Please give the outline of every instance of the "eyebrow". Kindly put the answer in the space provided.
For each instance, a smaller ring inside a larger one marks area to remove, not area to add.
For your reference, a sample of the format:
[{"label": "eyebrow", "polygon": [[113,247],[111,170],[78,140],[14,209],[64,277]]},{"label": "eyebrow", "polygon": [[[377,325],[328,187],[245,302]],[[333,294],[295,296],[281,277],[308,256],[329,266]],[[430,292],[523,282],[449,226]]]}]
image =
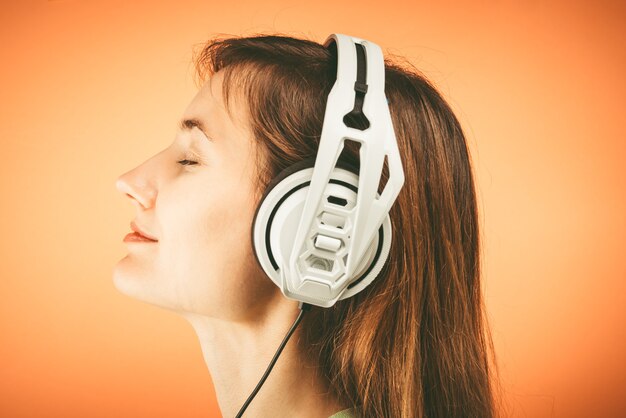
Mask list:
[{"label": "eyebrow", "polygon": [[183,131],[189,131],[196,127],[203,132],[209,141],[213,141],[213,139],[208,135],[207,130],[205,126],[201,120],[196,118],[184,118],[179,121],[178,128]]}]

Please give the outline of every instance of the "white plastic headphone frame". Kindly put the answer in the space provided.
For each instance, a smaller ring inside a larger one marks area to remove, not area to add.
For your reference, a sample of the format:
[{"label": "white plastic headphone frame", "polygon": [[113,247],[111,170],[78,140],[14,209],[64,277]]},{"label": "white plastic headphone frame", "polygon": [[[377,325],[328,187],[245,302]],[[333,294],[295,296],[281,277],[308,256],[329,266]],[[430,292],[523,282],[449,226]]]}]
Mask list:
[{"label": "white plastic headphone frame", "polygon": [[[323,44],[327,47],[334,41],[337,46],[337,79],[328,97],[319,147],[313,168],[297,171],[281,181],[263,200],[255,218],[253,234],[257,257],[264,270],[286,297],[319,306],[330,307],[338,300],[354,295],[363,289],[376,277],[388,255],[391,238],[391,227],[389,212],[404,182],[404,174],[388,105],[384,92],[385,70],[382,51],[376,43],[343,34],[331,34]],[[335,257],[347,257],[343,275],[333,282],[323,269],[301,269],[303,257],[311,254],[311,241],[318,228],[321,213],[328,210],[327,196],[342,189],[329,184],[332,174],[334,178],[356,186],[358,191],[354,208],[344,214],[351,227],[350,239],[342,241],[345,246]],[[306,198],[300,210],[293,205],[303,201],[293,196],[283,202],[293,207],[282,207],[275,216],[273,229],[287,228],[296,233],[286,234],[292,237],[288,258],[282,254],[285,250],[284,234],[271,232],[270,241],[279,269],[277,273],[266,258],[265,233],[270,214],[276,204],[296,185],[309,181]],[[356,97],[354,87],[357,80],[357,61],[356,42],[365,48],[367,92],[364,97],[362,111],[371,123],[369,129],[361,130],[344,125],[343,117],[353,109]],[[346,140],[360,142],[360,175],[335,167]],[[384,238],[379,261],[367,277],[351,289],[346,288],[371,262],[373,248],[377,249],[379,229],[382,225]],[[388,161],[389,177],[381,194],[377,193],[386,156]]]}]

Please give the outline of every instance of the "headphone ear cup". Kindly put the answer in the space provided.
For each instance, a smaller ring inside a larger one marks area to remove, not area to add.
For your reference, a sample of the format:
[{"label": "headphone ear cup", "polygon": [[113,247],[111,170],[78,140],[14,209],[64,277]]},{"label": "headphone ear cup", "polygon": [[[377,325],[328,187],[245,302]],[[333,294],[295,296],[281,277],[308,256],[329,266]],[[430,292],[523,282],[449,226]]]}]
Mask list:
[{"label": "headphone ear cup", "polygon": [[[267,185],[264,192],[257,205],[253,219],[251,233],[252,231],[252,240],[255,257],[258,263],[263,266],[258,252],[273,254],[271,248],[263,246],[257,246],[257,241],[262,242],[259,240],[255,240],[255,226],[256,224],[258,229],[261,229],[259,224],[257,224],[257,219],[259,215],[259,210],[264,206],[263,204],[266,198],[281,182],[284,179],[300,170],[312,169],[314,167],[316,157],[310,157],[288,166],[277,174]],[[336,166],[346,169],[358,176],[359,172],[359,168],[355,165],[342,160],[338,160]]]},{"label": "headphone ear cup", "polygon": [[[253,246],[253,252],[258,263],[262,268],[268,262],[267,257],[272,255],[271,249],[263,236],[255,236],[255,231],[258,230],[257,235],[266,230],[266,228],[259,220],[259,214],[262,207],[265,208],[266,197],[277,187],[280,182],[290,175],[300,170],[314,167],[315,157],[312,157],[293,164],[284,169],[276,176],[270,180],[257,204],[252,224],[251,233],[251,238]],[[271,278],[273,276],[268,273]]]},{"label": "headphone ear cup", "polygon": [[[311,157],[287,167],[271,180],[258,203],[252,224],[251,233],[255,258],[265,272],[287,297],[298,300],[300,295],[308,291],[301,287],[296,294],[291,293],[282,282],[280,271],[281,266],[288,261],[308,192],[316,157]],[[357,263],[356,277],[336,299],[328,302],[329,307],[339,299],[344,299],[357,293],[363,289],[374,279],[381,269],[388,255],[391,236],[391,226],[388,215],[363,256]],[[344,209],[351,210],[356,204],[358,185],[359,167],[339,159],[331,175],[328,187],[332,196],[338,198],[347,205]],[[329,271],[335,272],[335,267],[344,269],[348,257],[346,253],[329,260],[330,256],[319,258],[312,254],[300,260],[299,269],[319,268],[324,264]],[[345,227],[349,230],[352,226],[348,224],[337,227]]]}]

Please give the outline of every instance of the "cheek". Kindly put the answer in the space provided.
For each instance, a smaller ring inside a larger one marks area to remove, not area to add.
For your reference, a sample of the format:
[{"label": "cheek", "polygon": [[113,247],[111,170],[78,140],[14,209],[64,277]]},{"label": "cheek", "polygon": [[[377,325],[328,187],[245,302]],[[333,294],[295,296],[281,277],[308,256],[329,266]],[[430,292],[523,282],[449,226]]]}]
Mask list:
[{"label": "cheek", "polygon": [[219,182],[192,184],[172,190],[168,195],[164,189],[157,204],[157,217],[162,225],[162,236],[158,268],[164,275],[163,280],[185,310],[191,310],[215,316],[218,305],[228,304],[230,309],[238,309],[239,304],[244,307],[249,303],[248,294],[258,293],[260,286],[272,284],[259,278],[260,269],[255,269],[250,236],[252,220],[256,208],[252,190],[225,180]]},{"label": "cheek", "polygon": [[163,234],[163,248],[171,258],[171,262],[178,264],[183,262],[187,265],[203,265],[210,264],[214,270],[218,268],[223,258],[229,258],[244,247],[243,232],[251,221],[248,214],[250,209],[245,205],[237,189],[214,185],[209,186],[205,183],[182,188],[166,197],[161,202],[161,211],[158,216],[162,224]]}]

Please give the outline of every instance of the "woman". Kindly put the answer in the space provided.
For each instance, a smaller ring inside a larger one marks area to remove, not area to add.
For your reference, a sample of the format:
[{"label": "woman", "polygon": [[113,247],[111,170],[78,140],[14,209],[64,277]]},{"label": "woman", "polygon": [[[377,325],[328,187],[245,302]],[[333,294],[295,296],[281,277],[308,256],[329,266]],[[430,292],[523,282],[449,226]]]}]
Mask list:
[{"label": "woman", "polygon": [[[130,251],[115,267],[114,286],[125,294],[176,311],[190,321],[198,336],[224,418],[234,416],[261,376],[280,341],[298,313],[298,302],[284,297],[255,261],[250,231],[258,202],[271,180],[286,167],[316,155],[328,95],[337,77],[337,56],[317,42],[292,37],[264,35],[210,40],[194,57],[199,91],[185,111],[174,143],[116,180],[118,189],[129,196],[139,211],[131,227],[149,240],[132,233],[126,238]],[[405,183],[390,213],[394,232],[389,257],[378,277],[363,291],[328,308],[314,306],[306,313],[269,377],[245,413],[249,417],[494,417],[496,413],[491,374],[495,372],[491,339],[484,312],[480,286],[479,231],[475,189],[465,137],[453,112],[435,88],[413,67],[385,60],[385,88],[405,175]],[[358,166],[358,151],[348,143],[339,159]]]}]

